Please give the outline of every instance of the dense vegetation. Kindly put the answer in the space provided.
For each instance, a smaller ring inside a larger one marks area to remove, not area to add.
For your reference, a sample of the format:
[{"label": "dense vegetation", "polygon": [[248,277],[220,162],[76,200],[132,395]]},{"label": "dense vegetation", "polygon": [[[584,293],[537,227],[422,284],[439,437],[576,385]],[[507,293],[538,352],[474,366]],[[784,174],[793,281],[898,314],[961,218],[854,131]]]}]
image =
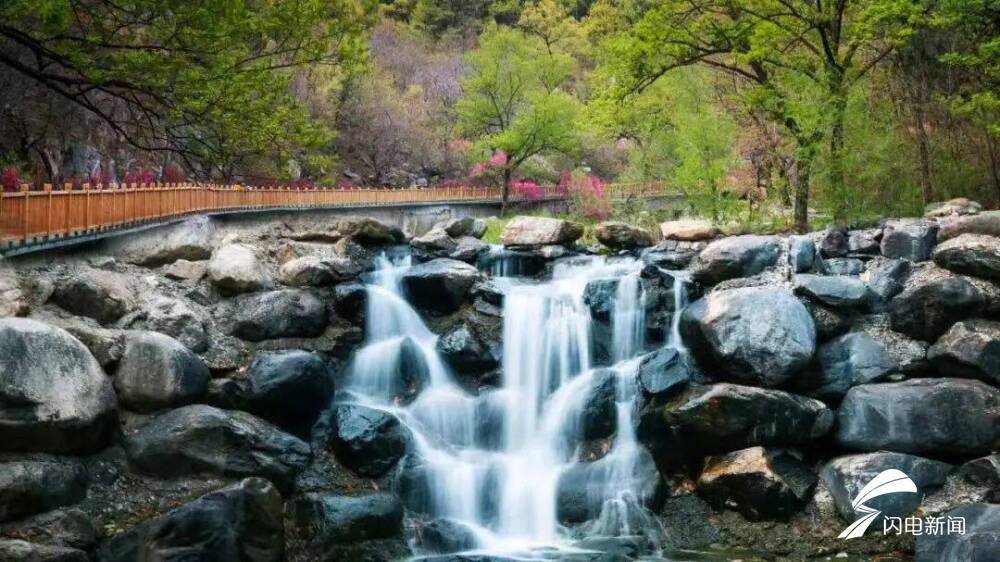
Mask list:
[{"label": "dense vegetation", "polygon": [[686,193],[699,212],[721,221],[765,219],[802,228],[810,218],[843,222],[884,214],[915,213],[927,202],[966,195],[993,207],[1000,204],[1000,4],[995,0],[814,0],[398,0],[377,4],[361,0],[229,0],[214,2],[135,0],[8,0],[0,5],[0,159],[5,190],[23,182],[98,182],[200,179],[253,183],[408,185],[494,182],[529,197],[543,184],[560,184],[571,190],[582,213],[598,216],[614,212],[602,194],[603,183],[660,180]]}]

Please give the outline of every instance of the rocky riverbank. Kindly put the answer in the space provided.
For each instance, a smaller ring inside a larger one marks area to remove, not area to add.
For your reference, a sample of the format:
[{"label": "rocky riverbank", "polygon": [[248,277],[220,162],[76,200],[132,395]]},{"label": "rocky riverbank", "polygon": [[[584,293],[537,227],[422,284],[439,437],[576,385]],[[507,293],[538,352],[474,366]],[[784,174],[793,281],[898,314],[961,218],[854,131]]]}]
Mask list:
[{"label": "rocky riverbank", "polygon": [[[437,352],[471,396],[501,382],[504,276],[546,278],[558,263],[596,251],[640,257],[647,352],[640,364],[637,437],[650,453],[644,500],[666,531],[659,548],[715,552],[723,559],[852,556],[923,560],[1000,558],[1000,391],[1000,214],[953,206],[935,210],[935,218],[890,220],[865,230],[828,230],[801,236],[722,236],[710,225],[695,221],[664,223],[657,236],[625,223],[605,223],[597,229],[602,248],[580,247],[581,227],[558,219],[517,218],[508,225],[499,248],[481,242],[485,224],[473,219],[450,220],[415,238],[372,219],[348,218],[321,225],[276,225],[237,232],[202,217],[150,236],[72,255],[8,262],[0,272],[0,560],[159,560],[178,554],[197,560],[396,560],[420,553],[449,561],[475,543],[449,520],[423,518],[407,486],[420,472],[413,467],[411,437],[399,420],[386,412],[333,401],[365,333],[373,261],[380,252],[410,252],[418,263],[401,275],[401,288],[435,334]],[[967,531],[963,536],[883,536],[879,522],[861,539],[842,541],[836,535],[859,517],[851,502],[872,477],[892,467],[912,478],[919,492],[886,496],[867,504],[891,516],[963,516]],[[592,280],[583,294],[591,315],[594,362],[608,366],[614,353],[609,335],[617,278]],[[613,385],[596,383],[586,411],[583,457],[597,461],[615,435]],[[559,516],[570,534],[587,534],[586,479],[567,472],[559,484]],[[634,538],[589,541],[596,553],[565,555],[566,560],[636,560],[649,545]],[[409,404],[428,382],[417,361],[401,360],[396,402]],[[663,350],[676,314],[686,353]],[[683,291],[688,307],[675,311],[675,291]]]}]

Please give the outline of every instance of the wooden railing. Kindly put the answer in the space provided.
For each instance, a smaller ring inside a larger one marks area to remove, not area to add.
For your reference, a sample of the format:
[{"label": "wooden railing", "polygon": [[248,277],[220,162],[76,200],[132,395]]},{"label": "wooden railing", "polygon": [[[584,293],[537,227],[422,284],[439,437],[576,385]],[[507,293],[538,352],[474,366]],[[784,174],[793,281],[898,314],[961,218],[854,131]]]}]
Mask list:
[{"label": "wooden railing", "polygon": [[[493,187],[474,187],[310,189],[279,187],[262,188],[181,183],[170,184],[132,184],[108,188],[86,184],[74,188],[70,183],[58,189],[46,184],[41,190],[32,190],[25,184],[17,192],[4,192],[0,198],[0,244],[8,247],[135,226],[194,213],[277,208],[299,208],[348,206],[373,207],[396,204],[429,202],[500,201],[501,189]],[[626,195],[647,196],[664,192],[662,184],[613,184],[605,187],[608,196],[619,197]],[[544,188],[542,200],[562,199],[565,193],[556,186]],[[512,202],[524,202],[523,198],[512,194]]]}]

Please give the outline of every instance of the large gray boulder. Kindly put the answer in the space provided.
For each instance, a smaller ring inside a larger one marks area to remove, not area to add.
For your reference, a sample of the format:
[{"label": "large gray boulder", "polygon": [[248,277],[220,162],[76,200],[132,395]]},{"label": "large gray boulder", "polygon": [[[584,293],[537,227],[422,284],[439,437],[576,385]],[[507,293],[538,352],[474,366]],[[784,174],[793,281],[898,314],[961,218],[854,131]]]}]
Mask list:
[{"label": "large gray boulder", "polygon": [[34,543],[18,539],[0,539],[0,560],[15,562],[89,562],[90,558],[85,551],[69,547]]},{"label": "large gray boulder", "polygon": [[964,522],[964,533],[924,534],[916,538],[915,562],[961,561],[966,562],[989,562],[1000,560],[1000,505],[980,503],[963,505],[943,514],[945,521],[960,520]]},{"label": "large gray boulder", "polygon": [[234,244],[224,245],[216,250],[208,264],[207,270],[208,276],[212,283],[222,291],[230,294],[257,291],[270,287],[273,283],[267,271],[258,260],[252,248],[242,244]]},{"label": "large gray boulder", "polygon": [[0,266],[0,317],[17,316],[24,316],[29,314],[31,297],[30,292],[21,280],[15,270],[11,268]]},{"label": "large gray boulder", "polygon": [[207,217],[201,216],[191,218],[167,229],[160,229],[137,236],[123,237],[111,243],[112,252],[127,262],[150,267],[154,267],[171,263],[181,259],[194,261],[207,259],[212,255],[213,243],[217,230],[213,221]]},{"label": "large gray boulder", "polygon": [[293,503],[290,510],[297,526],[305,531],[306,535],[321,544],[329,546],[402,536],[403,526],[403,506],[398,497],[392,494],[384,492],[355,496],[313,493],[302,496]]},{"label": "large gray boulder", "polygon": [[909,219],[902,219],[887,222],[883,229],[881,244],[882,255],[889,258],[901,258],[916,262],[930,260],[932,250],[937,241],[938,224],[932,221]]},{"label": "large gray boulder", "polygon": [[663,240],[693,241],[709,240],[719,235],[719,230],[710,221],[697,219],[680,219],[678,220],[664,222],[659,225],[660,233]]},{"label": "large gray boulder", "polygon": [[175,338],[191,350],[199,353],[208,349],[209,345],[208,333],[210,322],[207,314],[193,307],[182,300],[155,295],[143,305],[136,314],[130,316],[125,327],[137,329],[143,329],[162,333]]},{"label": "large gray boulder", "polygon": [[806,274],[794,275],[794,292],[831,307],[860,307],[866,305],[869,299],[868,289],[865,282],[854,276],[829,276]]},{"label": "large gray boulder", "polygon": [[804,235],[794,236],[789,238],[789,264],[794,273],[804,273],[811,270],[816,260],[816,250],[815,243],[811,237]]},{"label": "large gray boulder", "polygon": [[316,449],[332,450],[342,464],[361,476],[375,478],[381,477],[396,465],[406,452],[408,444],[408,433],[396,417],[386,412],[365,406],[349,404],[339,404],[324,412],[313,431],[313,442]]},{"label": "large gray boulder", "polygon": [[64,330],[31,319],[0,319],[0,450],[72,453],[92,453],[105,446],[116,426],[117,406],[111,382],[86,347]]},{"label": "large gray boulder", "polygon": [[857,386],[848,391],[838,410],[836,440],[839,445],[850,450],[867,451],[885,450],[908,453],[940,456],[953,455],[985,455],[1000,446],[1000,390],[978,381],[963,379],[915,379],[910,381]]},{"label": "large gray boulder", "polygon": [[693,280],[706,284],[715,284],[728,279],[755,275],[776,264],[778,259],[780,246],[778,238],[773,236],[744,235],[724,238],[710,243],[695,259],[691,267]]},{"label": "large gray boulder", "polygon": [[942,375],[977,378],[1000,386],[1000,322],[981,319],[972,319],[956,323],[928,350],[928,358]]},{"label": "large gray boulder", "polygon": [[826,400],[839,400],[851,387],[882,381],[898,369],[898,361],[887,351],[883,345],[864,332],[852,332],[836,338],[820,346],[814,369],[802,380],[801,385],[807,395]]},{"label": "large gray boulder", "polygon": [[816,334],[812,317],[802,303],[787,290],[774,287],[749,287],[714,292],[688,306],[683,312],[680,326],[685,343],[701,363],[733,381],[763,386],[776,386],[786,382],[806,366],[815,352]]},{"label": "large gray boulder", "polygon": [[92,318],[104,325],[114,322],[127,313],[135,309],[137,305],[136,292],[127,278],[117,273],[90,268],[84,268],[76,273],[57,281],[50,299],[60,307],[74,314]]},{"label": "large gray boulder", "polygon": [[312,293],[301,289],[285,289],[249,295],[241,295],[220,308],[224,320],[229,323],[229,333],[244,340],[255,341],[283,338],[306,338],[320,336],[328,324],[327,309],[323,302]]},{"label": "large gray boulder", "polygon": [[960,197],[944,201],[928,203],[925,207],[924,218],[941,218],[957,216],[976,215],[982,211],[982,205],[978,202],[964,197]]},{"label": "large gray boulder", "polygon": [[299,350],[289,350],[274,352],[262,352],[255,355],[246,373],[245,398],[248,411],[269,421],[298,436],[308,437],[321,412],[329,406],[335,390],[332,374],[321,356],[316,353]]},{"label": "large gray boulder", "polygon": [[470,288],[481,278],[477,268],[463,262],[447,258],[439,258],[411,267],[402,273],[401,283],[410,301],[419,309],[441,313],[452,313],[468,300]]},{"label": "large gray boulder", "polygon": [[[613,460],[607,457],[591,462],[580,462],[569,467],[559,475],[556,487],[556,515],[560,522],[567,524],[581,523],[595,518],[600,515],[604,501],[618,495],[621,491],[630,490],[636,492],[636,500],[648,508],[655,510],[661,505],[665,494],[665,489],[652,456],[644,450],[640,450],[630,472],[625,474],[615,473],[616,469],[621,470]],[[617,478],[625,478],[621,483],[621,488],[609,490],[607,483],[614,473]]]},{"label": "large gray boulder", "polygon": [[508,246],[530,246],[563,245],[573,243],[583,235],[583,227],[576,223],[560,219],[544,217],[524,216],[517,216],[506,225],[501,235],[501,244]]},{"label": "large gray boulder", "polygon": [[339,283],[355,278],[362,273],[362,267],[351,260],[340,256],[307,255],[286,261],[279,269],[279,279],[283,284],[293,286],[321,286]]},{"label": "large gray boulder", "polygon": [[131,562],[161,560],[198,560],[218,562],[280,562],[285,560],[285,542],[283,516],[283,503],[280,495],[271,483],[260,478],[249,478],[230,486],[210,493],[171,511],[142,523],[114,537],[99,547],[95,558],[100,562]]},{"label": "large gray boulder", "polygon": [[340,218],[334,222],[333,229],[343,236],[366,246],[373,246],[390,244],[402,242],[405,238],[401,230],[397,227],[386,224],[369,217],[351,216]]},{"label": "large gray boulder", "polygon": [[982,292],[974,284],[959,276],[948,273],[948,275],[933,275],[911,276],[905,289],[891,300],[889,308],[892,329],[917,339],[932,342],[942,335],[956,322],[982,313],[987,301]]},{"label": "large gray boulder", "polygon": [[940,221],[939,241],[944,241],[966,233],[977,234],[983,234],[993,236],[1000,236],[1000,210],[984,211],[979,214],[971,216],[954,217]]},{"label": "large gray boulder", "polygon": [[697,493],[719,509],[733,509],[749,520],[786,520],[800,510],[810,498],[812,490],[818,480],[815,474],[793,451],[781,449],[767,449],[763,447],[752,447],[725,454],[708,457],[696,485]]},{"label": "large gray boulder", "polygon": [[449,219],[435,224],[433,228],[442,230],[449,236],[457,238],[467,236],[479,239],[484,235],[487,229],[487,225],[485,220],[480,218],[466,217]]},{"label": "large gray boulder", "polygon": [[481,373],[492,370],[498,366],[500,361],[500,342],[489,341],[473,323],[463,323],[450,330],[438,339],[436,347],[444,360],[456,371],[462,374]]},{"label": "large gray boulder", "polygon": [[933,258],[937,265],[955,272],[995,280],[1000,280],[1000,238],[994,236],[974,234],[963,234],[941,243],[934,251]]},{"label": "large gray boulder", "polygon": [[826,259],[833,258],[841,258],[846,256],[849,251],[849,234],[847,230],[842,228],[831,228],[824,231],[819,241],[819,248],[821,257]]},{"label": "large gray boulder", "polygon": [[906,279],[910,272],[910,262],[902,259],[876,258],[870,262],[861,279],[867,283],[869,291],[872,296],[872,305],[879,310],[883,309],[890,300],[904,290]]},{"label": "large gray boulder", "polygon": [[864,487],[883,471],[893,469],[901,471],[911,479],[919,490],[915,493],[890,493],[864,502],[865,506],[881,511],[887,516],[902,517],[910,514],[921,504],[922,498],[935,489],[943,485],[947,476],[955,469],[949,464],[912,455],[892,452],[875,452],[873,453],[841,456],[828,461],[820,472],[820,476],[831,495],[838,513],[847,522],[853,522],[865,513],[855,511],[852,503]]},{"label": "large gray boulder", "polygon": [[126,346],[114,378],[114,386],[122,406],[133,411],[145,413],[187,405],[196,402],[206,393],[211,376],[208,368],[201,359],[174,338],[155,332],[133,331],[126,335]]},{"label": "large gray boulder", "polygon": [[653,237],[643,228],[623,222],[607,221],[598,224],[596,230],[596,236],[599,242],[612,250],[631,249],[652,246],[654,242]]},{"label": "large gray boulder", "polygon": [[82,465],[76,460],[52,458],[35,460],[0,462],[0,522],[4,522],[24,516],[47,511],[81,501],[86,496],[87,478]]},{"label": "large gray boulder", "polygon": [[669,466],[691,459],[700,459],[707,454],[723,453],[756,445],[779,447],[794,446],[822,437],[830,431],[834,420],[833,412],[822,402],[782,391],[721,383],[710,385],[691,385],[671,399],[663,403],[644,399],[639,412],[638,437],[652,452],[658,463]]},{"label": "large gray boulder", "polygon": [[283,489],[290,488],[297,473],[305,467],[311,455],[310,447],[305,442],[250,414],[238,411],[227,411],[204,405],[192,405],[166,412],[154,418],[134,432],[125,436],[124,445],[129,458],[135,466],[148,473],[170,478],[205,473],[234,477],[263,476]]}]

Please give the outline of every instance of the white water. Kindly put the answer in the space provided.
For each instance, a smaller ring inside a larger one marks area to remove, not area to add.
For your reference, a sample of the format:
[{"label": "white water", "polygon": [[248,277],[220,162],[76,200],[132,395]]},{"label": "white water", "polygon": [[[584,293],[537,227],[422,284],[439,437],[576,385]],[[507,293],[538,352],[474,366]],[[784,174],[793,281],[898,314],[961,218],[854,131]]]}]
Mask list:
[{"label": "white water", "polygon": [[[596,378],[591,350],[591,315],[583,297],[588,281],[604,278],[619,278],[611,311],[612,327],[610,352],[613,363],[617,430],[607,455],[591,464],[598,497],[588,498],[597,516],[588,527],[588,535],[617,536],[655,532],[659,526],[640,504],[636,468],[644,453],[635,436],[633,415],[639,357],[644,351],[645,299],[639,274],[642,263],[629,259],[584,258],[557,262],[551,281],[539,284],[511,283],[504,304],[502,388],[473,397],[458,386],[434,348],[437,338],[405,300],[399,286],[399,273],[409,266],[408,256],[394,264],[382,257],[374,284],[369,286],[366,346],[356,354],[347,391],[356,401],[394,413],[411,431],[425,486],[423,507],[430,517],[448,517],[464,523],[474,530],[480,549],[491,552],[526,553],[539,548],[571,548],[568,532],[557,520],[556,492],[560,474],[578,462],[581,412]],[[417,397],[409,404],[400,403],[399,393],[408,386],[397,380],[405,348],[411,361],[423,361],[427,378]],[[477,429],[487,412],[498,419],[493,438],[485,440]],[[678,344],[676,314],[669,339],[674,346]],[[675,284],[676,299],[684,292]]]}]

